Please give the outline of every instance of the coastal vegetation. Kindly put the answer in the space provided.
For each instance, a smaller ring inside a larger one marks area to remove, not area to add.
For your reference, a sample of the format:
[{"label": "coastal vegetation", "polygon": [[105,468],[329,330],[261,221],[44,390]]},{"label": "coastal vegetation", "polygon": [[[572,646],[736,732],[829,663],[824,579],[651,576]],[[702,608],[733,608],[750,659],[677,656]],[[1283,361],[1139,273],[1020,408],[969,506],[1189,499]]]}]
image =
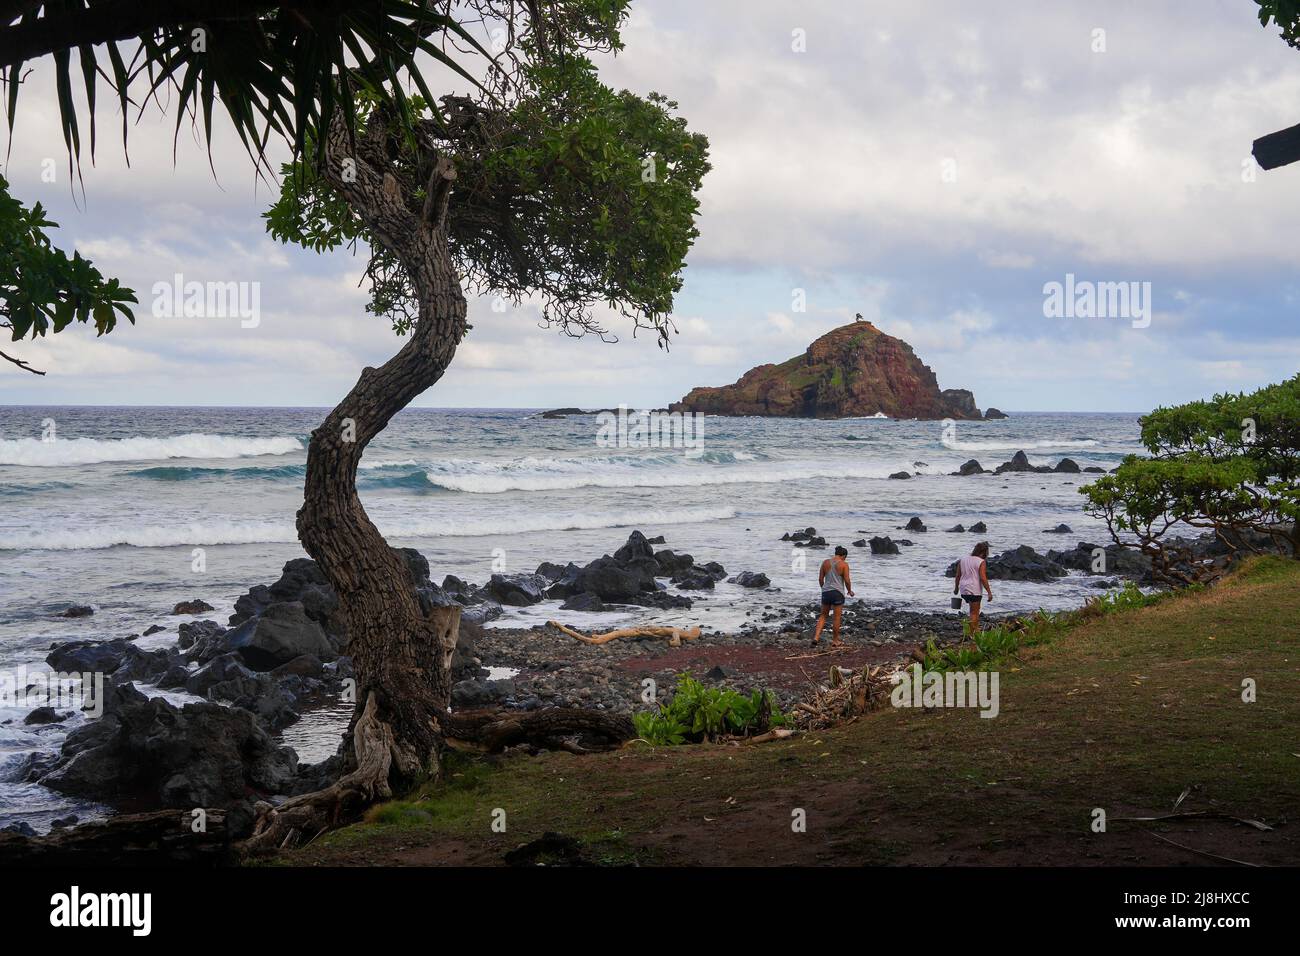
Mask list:
[{"label": "coastal vegetation", "polygon": [[748,696],[728,687],[706,687],[687,673],[679,674],[677,685],[670,699],[653,710],[634,713],[633,721],[639,737],[650,744],[667,745],[690,742],[715,741],[724,736],[747,736],[764,733],[772,727],[783,726],[786,720],[769,692],[756,688]]},{"label": "coastal vegetation", "polygon": [[1090,599],[1080,608],[1054,612],[1039,611],[1032,615],[1005,619],[991,624],[972,634],[967,625],[963,631],[968,642],[940,647],[933,638],[928,640],[920,655],[925,671],[951,671],[991,670],[1018,660],[1017,653],[1023,648],[1039,646],[1054,640],[1082,622],[1119,611],[1148,606],[1168,598],[1174,591],[1143,592],[1133,581],[1126,581],[1121,587]]},{"label": "coastal vegetation", "polygon": [[1116,543],[1134,542],[1152,562],[1153,575],[1164,584],[1188,584],[1212,580],[1223,572],[1224,565],[1192,558],[1193,542],[1182,536],[1188,528],[1209,530],[1233,552],[1255,553],[1281,548],[1300,560],[1300,379],[1299,375],[1248,394],[1219,394],[1210,399],[1155,410],[1141,419],[1141,439],[1150,456],[1130,456],[1113,472],[1080,489],[1090,513],[1103,520]]},{"label": "coastal vegetation", "polygon": [[[422,55],[459,73],[465,71],[444,49],[443,38],[453,36],[480,52],[482,47],[457,20],[410,0],[344,5],[251,2],[232,7],[226,0],[201,0],[193,3],[133,5],[129,15],[116,3],[94,0],[83,4],[8,4],[0,39],[0,84],[5,88],[7,125],[12,138],[24,87],[24,75],[32,63],[50,57],[54,71],[58,116],[70,172],[79,171],[84,141],[93,162],[98,138],[97,118],[106,98],[98,95],[107,85],[112,105],[120,111],[122,147],[126,153],[132,112],[138,119],[150,105],[175,112],[177,140],[186,117],[210,143],[215,113],[223,111],[259,171],[268,173],[267,148],[273,137],[288,143],[295,157],[302,154],[312,128],[329,128],[336,110],[352,119],[355,91],[366,90],[403,118],[412,116],[403,76],[409,76],[421,91],[428,89],[413,63]],[[14,342],[60,332],[72,321],[94,320],[99,335],[112,331],[118,314],[135,321],[126,303],[137,301],[133,291],[101,275],[87,259],[58,250],[43,230],[56,224],[46,220],[39,202],[29,209],[9,193],[9,183],[0,177],[0,219],[6,243],[0,264],[6,330]],[[20,357],[0,354],[21,369],[43,375]]]},{"label": "coastal vegetation", "polygon": [[[130,306],[137,301],[134,293],[113,278],[105,279],[92,263],[75,251],[71,257],[54,245],[46,230],[57,227],[39,202],[29,209],[9,194],[8,180],[0,177],[0,328],[7,329],[12,342],[58,333],[73,322],[93,323],[99,336],[112,331],[120,316],[132,323],[136,320]],[[24,370],[40,375],[46,374],[23,359],[0,351],[0,357]]]},{"label": "coastal vegetation", "polygon": [[[845,725],[753,747],[635,747],[585,758],[561,753],[475,760],[391,804],[382,804],[362,823],[335,832],[281,858],[285,864],[501,864],[506,854],[556,832],[576,841],[586,862],[683,864],[1042,864],[1183,865],[1205,863],[1207,853],[1262,864],[1292,862],[1300,851],[1300,837],[1283,825],[1299,798],[1293,729],[1300,721],[1300,670],[1292,636],[1300,630],[1300,563],[1275,556],[1245,560],[1213,588],[1180,590],[1153,601],[1122,598],[1104,611],[1060,622],[1050,641],[1023,645],[1003,664],[999,718],[983,721],[974,710],[883,708]],[[1183,794],[1182,810],[1211,809],[1272,824],[1266,832],[1209,817],[1146,823],[1115,820],[1168,812]],[[1091,832],[1091,813],[1096,806],[1110,809],[1108,832]],[[808,832],[795,834],[789,825],[794,807],[807,810]],[[492,808],[505,808],[510,822],[504,834],[490,827]],[[1257,681],[1258,700],[1243,701],[1242,680]]]}]

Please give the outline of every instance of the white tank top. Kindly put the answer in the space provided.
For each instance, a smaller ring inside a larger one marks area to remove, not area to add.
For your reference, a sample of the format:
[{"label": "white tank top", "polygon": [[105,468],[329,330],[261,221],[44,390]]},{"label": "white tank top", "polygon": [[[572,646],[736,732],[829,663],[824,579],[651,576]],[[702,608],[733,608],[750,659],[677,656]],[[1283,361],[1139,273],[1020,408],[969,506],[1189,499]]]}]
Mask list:
[{"label": "white tank top", "polygon": [[844,582],[837,569],[837,564],[835,560],[831,559],[828,566],[824,580],[823,586],[823,590],[835,590],[847,596],[847,590]]},{"label": "white tank top", "polygon": [[959,589],[962,594],[977,595],[981,594],[980,568],[983,563],[984,559],[973,555],[968,555],[960,558],[958,571],[959,579]]}]

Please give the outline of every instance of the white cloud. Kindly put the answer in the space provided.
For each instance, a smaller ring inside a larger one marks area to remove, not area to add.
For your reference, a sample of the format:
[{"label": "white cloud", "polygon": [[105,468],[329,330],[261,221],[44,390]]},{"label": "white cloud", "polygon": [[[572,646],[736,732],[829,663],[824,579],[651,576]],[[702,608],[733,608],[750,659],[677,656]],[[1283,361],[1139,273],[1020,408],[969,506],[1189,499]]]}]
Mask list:
[{"label": "white cloud", "polygon": [[[634,6],[623,53],[601,64],[611,84],[673,96],[692,126],[710,136],[713,170],[704,182],[699,239],[688,260],[675,347],[667,354],[617,316],[604,316],[620,342],[576,341],[539,329],[535,302],[502,314],[472,302],[473,330],[445,379],[422,402],[479,405],[645,404],[675,399],[697,384],[730,382],[753,364],[783,361],[856,313],[910,342],[948,387],[971,387],[981,403],[1010,408],[1143,408],[1173,395],[1252,386],[1295,372],[1300,354],[1294,314],[1300,167],[1242,177],[1252,139],[1297,122],[1300,59],[1247,10],[1224,4],[1189,17],[1176,0],[1106,7],[1107,53],[1089,48],[1098,12],[1088,6],[1028,5],[1018,1],[791,5],[770,0],[661,0]],[[100,341],[70,331],[49,342],[7,347],[51,369],[44,381],[0,368],[0,393],[13,402],[95,401],[329,403],[400,346],[384,321],[365,314],[359,260],[343,252],[320,256],[269,240],[260,217],[277,190],[258,179],[227,123],[219,119],[211,157],[185,126],[173,164],[172,123],[151,110],[131,130],[131,168],[122,157],[111,101],[103,98],[97,164],[84,167],[85,201],[69,184],[48,62],[26,82],[5,174],[21,199],[42,202],[62,225],[56,236],[141,293],[140,321]],[[1153,279],[1157,314],[1147,331],[1102,324],[1045,325],[1040,286],[1068,272],[1095,279]],[[149,288],[179,272],[192,280],[260,282],[263,319],[256,331],[223,321],[152,318]],[[790,30],[806,29],[808,52],[791,52]],[[808,311],[794,312],[793,287],[807,289]],[[40,179],[47,158],[56,158],[56,183]],[[956,161],[957,180],[944,182],[942,161]]]},{"label": "white cloud", "polygon": [[738,362],[741,354],[739,349],[733,346],[709,345],[697,346],[690,349],[690,357],[694,364],[701,366],[732,366]]},{"label": "white cloud", "polygon": [[981,261],[992,268],[1005,269],[1030,269],[1035,263],[1035,258],[1031,254],[1006,251],[985,250],[980,252],[979,257]]}]

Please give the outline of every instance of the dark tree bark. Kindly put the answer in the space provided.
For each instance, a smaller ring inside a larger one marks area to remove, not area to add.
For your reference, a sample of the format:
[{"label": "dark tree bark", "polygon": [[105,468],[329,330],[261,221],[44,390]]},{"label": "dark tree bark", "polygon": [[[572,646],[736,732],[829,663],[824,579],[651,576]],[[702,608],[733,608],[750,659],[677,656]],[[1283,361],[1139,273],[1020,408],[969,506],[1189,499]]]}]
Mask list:
[{"label": "dark tree bark", "polygon": [[348,730],[344,776],[327,788],[290,799],[278,807],[261,804],[253,835],[241,848],[249,853],[291,845],[345,822],[367,806],[438,772],[442,752],[447,746],[491,752],[522,744],[582,753],[619,746],[636,735],[630,718],[576,708],[555,708],[532,713],[450,712],[450,666],[459,631],[460,607],[423,608],[404,560],[388,544],[363,509],[356,488],[357,467],[368,443],[385,428],[393,416],[442,377],[466,331],[467,304],[448,244],[447,213],[456,168],[427,138],[417,162],[398,167],[389,118],[376,109],[361,136],[351,137],[340,116],[333,121],[325,145],[324,176],[362,220],[374,242],[397,257],[411,284],[419,312],[406,345],[382,367],[364,369],[356,385],[314,432],[309,442],[303,506],[296,518],[300,541],[335,589],[357,680],[357,711]]},{"label": "dark tree bark", "polygon": [[338,596],[357,680],[357,713],[349,729],[351,744],[346,776],[328,789],[291,800],[278,809],[263,808],[249,848],[287,845],[337,823],[359,808],[438,771],[450,695],[450,661],[458,635],[460,608],[434,608],[425,615],[404,562],[369,519],[357,495],[356,474],[364,449],[395,415],[442,376],[466,330],[467,304],[448,247],[445,226],[446,193],[456,173],[447,161],[435,158],[427,192],[438,201],[415,203],[414,184],[401,181],[386,159],[387,121],[377,113],[355,143],[339,119],[330,127],[324,174],[361,218],[375,240],[399,258],[415,290],[420,313],[407,343],[380,368],[365,368],[355,386],[310,437],[303,507],[297,517],[298,534],[307,553],[317,561]]}]

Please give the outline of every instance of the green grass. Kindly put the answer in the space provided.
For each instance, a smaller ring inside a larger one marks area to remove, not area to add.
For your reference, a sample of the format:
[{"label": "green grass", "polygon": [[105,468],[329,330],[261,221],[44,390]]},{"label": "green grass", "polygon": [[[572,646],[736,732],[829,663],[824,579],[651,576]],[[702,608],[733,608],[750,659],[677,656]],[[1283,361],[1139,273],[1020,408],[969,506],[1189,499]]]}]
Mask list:
[{"label": "green grass", "polygon": [[[1184,807],[1213,807],[1275,824],[1262,844],[1227,853],[1273,862],[1300,863],[1300,827],[1285,825],[1300,801],[1300,561],[1263,558],[1209,590],[1144,600],[1122,596],[1096,609],[1057,617],[1018,637],[1014,652],[986,643],[1001,682],[1001,714],[991,721],[970,710],[881,709],[845,726],[764,745],[655,747],[638,742],[616,753],[582,757],[563,753],[453,760],[444,781],[373,809],[364,820],[282,857],[285,863],[497,863],[505,851],[553,830],[581,840],[590,859],[602,863],[1078,863],[1203,862],[1122,825],[1103,838],[1090,835],[1087,826],[1092,808],[1102,806],[1114,815],[1166,812],[1185,788],[1193,788]],[[810,832],[802,838],[790,834],[791,807],[807,808]],[[1258,683],[1258,702],[1242,703],[1241,681],[1248,676]],[[492,811],[507,811],[507,833],[492,832]],[[1187,842],[1211,839],[1199,830]]]},{"label": "green grass", "polygon": [[1039,646],[1066,634],[1075,626],[1100,616],[1150,606],[1176,596],[1185,596],[1200,590],[1200,585],[1177,594],[1169,591],[1143,593],[1133,582],[1126,582],[1124,586],[1087,601],[1082,608],[1049,613],[1041,610],[1029,616],[1005,620],[982,628],[972,636],[968,620],[964,622],[963,629],[967,641],[955,646],[939,647],[932,637],[923,650],[925,671],[951,671],[990,670],[1019,659],[1015,653],[1023,648]]}]

